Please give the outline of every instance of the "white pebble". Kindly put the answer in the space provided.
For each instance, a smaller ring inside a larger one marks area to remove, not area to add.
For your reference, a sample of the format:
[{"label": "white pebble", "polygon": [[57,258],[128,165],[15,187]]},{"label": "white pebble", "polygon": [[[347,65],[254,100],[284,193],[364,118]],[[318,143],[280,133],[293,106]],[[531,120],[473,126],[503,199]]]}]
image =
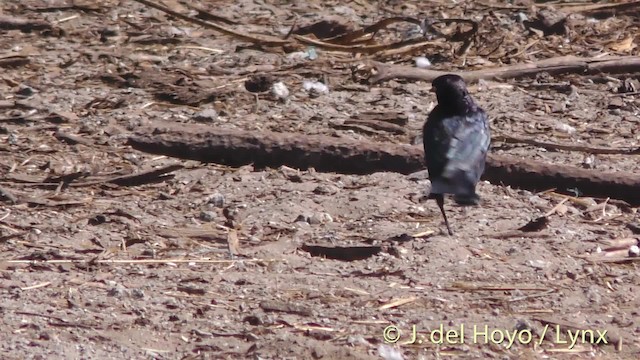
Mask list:
[{"label": "white pebble", "polygon": [[432,64],[431,63],[429,59],[425,57],[416,57],[415,60],[416,67],[421,68],[426,68],[431,67]]},{"label": "white pebble", "polygon": [[576,132],[576,128],[567,124],[557,121],[554,125],[555,129],[559,131],[564,132],[568,134],[572,134]]},{"label": "white pebble", "polygon": [[310,55],[306,52],[300,51],[298,52],[293,52],[288,54],[287,57],[288,59],[295,60],[304,60],[308,58],[309,56]]},{"label": "white pebble", "polygon": [[546,262],[542,260],[527,260],[526,263],[527,265],[536,269],[543,269],[547,266],[547,262]]},{"label": "white pebble", "polygon": [[636,257],[640,256],[640,247],[636,246],[638,245],[634,245],[630,247],[628,251],[629,257]]},{"label": "white pebble", "polygon": [[327,86],[323,83],[316,81],[311,81],[305,80],[303,83],[303,89],[306,91],[310,93],[321,94],[325,94],[329,92],[329,90]]},{"label": "white pebble", "polygon": [[529,20],[528,17],[525,13],[521,12],[520,11],[517,15],[517,21],[520,23],[524,22]]},{"label": "white pebble", "polygon": [[274,96],[278,99],[284,100],[285,99],[289,97],[289,91],[285,84],[282,82],[277,82],[272,85],[272,92]]}]

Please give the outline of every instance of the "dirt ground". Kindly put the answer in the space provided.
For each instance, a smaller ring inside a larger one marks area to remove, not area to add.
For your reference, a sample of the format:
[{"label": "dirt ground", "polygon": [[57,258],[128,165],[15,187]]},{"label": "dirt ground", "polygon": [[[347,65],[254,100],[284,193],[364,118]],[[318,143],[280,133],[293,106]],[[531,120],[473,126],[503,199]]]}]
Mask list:
[{"label": "dirt ground", "polygon": [[[0,141],[3,200],[0,206],[0,348],[5,359],[306,359],[559,358],[637,359],[640,355],[639,288],[638,261],[593,262],[584,257],[607,247],[607,241],[632,237],[640,225],[636,210],[619,199],[570,198],[481,182],[481,206],[465,208],[446,203],[455,236],[447,236],[436,204],[417,200],[430,183],[424,174],[377,173],[359,176],[288,168],[256,170],[251,165],[235,168],[144,153],[131,148],[126,141],[135,130],[161,120],[180,123],[204,123],[213,128],[325,135],[362,140],[420,144],[421,125],[436,101],[427,82],[398,79],[370,85],[353,75],[359,60],[349,52],[304,46],[297,49],[261,45],[171,16],[136,1],[3,0],[0,4],[0,17],[41,21],[21,29],[0,28]],[[414,66],[415,56],[426,56],[438,70],[465,71],[563,56],[638,55],[640,12],[635,8],[595,9],[592,2],[534,6],[532,1],[392,1],[298,2],[253,0],[166,2],[165,6],[195,19],[194,5],[220,17],[209,21],[237,31],[284,38],[290,30],[331,18],[355,30],[393,16],[472,19],[479,23],[478,38],[465,54],[455,55],[463,42],[431,34],[433,43],[413,53],[368,55],[375,60]],[[491,152],[602,171],[640,171],[638,156],[563,151],[499,140],[506,137],[533,138],[545,142],[611,148],[640,147],[640,75],[633,73],[552,76],[473,83],[469,90],[490,115],[494,139]],[[176,162],[184,167],[155,182],[132,185],[118,178]],[[346,121],[368,112],[407,120],[399,132]],[[418,26],[404,22],[391,25],[374,38],[378,44],[419,36]],[[568,15],[561,28],[534,23],[541,10]],[[547,228],[530,233],[512,232],[549,211]],[[265,92],[248,92],[245,81],[267,73]],[[290,94],[283,102],[269,91],[272,81],[284,83]],[[456,333],[439,345],[431,332],[440,328]],[[305,81],[322,81],[329,92],[304,90]],[[324,257],[334,247],[351,262]],[[443,33],[457,31],[454,25],[440,28]],[[580,336],[572,347],[569,332]],[[384,341],[389,338],[401,333],[398,342]],[[410,344],[413,328],[418,338]]]}]

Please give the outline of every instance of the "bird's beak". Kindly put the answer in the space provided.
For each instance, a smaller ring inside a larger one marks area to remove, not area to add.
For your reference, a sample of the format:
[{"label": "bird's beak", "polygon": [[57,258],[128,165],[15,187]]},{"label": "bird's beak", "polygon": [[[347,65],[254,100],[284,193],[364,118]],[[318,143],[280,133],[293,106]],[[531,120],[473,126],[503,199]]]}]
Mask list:
[{"label": "bird's beak", "polygon": [[435,93],[436,91],[435,87],[433,85],[430,90],[430,92]]}]

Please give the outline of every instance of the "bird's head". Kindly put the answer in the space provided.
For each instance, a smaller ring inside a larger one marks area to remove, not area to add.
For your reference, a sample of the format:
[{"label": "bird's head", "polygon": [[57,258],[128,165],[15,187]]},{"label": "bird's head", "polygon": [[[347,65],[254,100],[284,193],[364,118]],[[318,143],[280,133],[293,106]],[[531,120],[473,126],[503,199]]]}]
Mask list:
[{"label": "bird's head", "polygon": [[465,108],[465,104],[470,104],[471,100],[464,81],[460,76],[453,74],[441,75],[432,81],[432,89],[436,94],[439,105],[446,107],[455,108],[462,107],[461,110]]}]

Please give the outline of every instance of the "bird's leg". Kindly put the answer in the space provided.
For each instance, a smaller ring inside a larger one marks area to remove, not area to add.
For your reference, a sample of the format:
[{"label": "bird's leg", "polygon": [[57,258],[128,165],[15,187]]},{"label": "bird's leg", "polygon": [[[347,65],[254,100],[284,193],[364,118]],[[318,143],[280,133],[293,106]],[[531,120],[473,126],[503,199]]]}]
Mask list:
[{"label": "bird's leg", "polygon": [[448,233],[452,237],[453,233],[450,227],[444,208],[444,195],[442,194],[434,194],[434,196],[443,216],[446,227],[447,227]]}]

